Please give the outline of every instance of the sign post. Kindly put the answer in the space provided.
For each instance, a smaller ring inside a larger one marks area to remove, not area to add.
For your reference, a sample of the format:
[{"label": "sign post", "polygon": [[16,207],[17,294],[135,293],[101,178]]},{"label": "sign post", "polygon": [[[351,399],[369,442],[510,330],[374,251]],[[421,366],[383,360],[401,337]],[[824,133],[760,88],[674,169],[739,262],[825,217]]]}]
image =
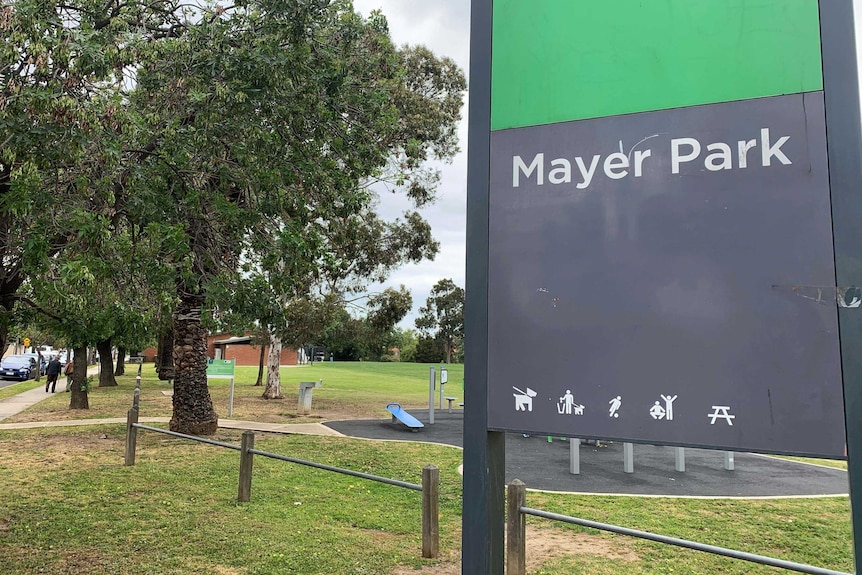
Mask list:
[{"label": "sign post", "polygon": [[226,379],[230,379],[228,416],[232,415],[233,408],[235,381],[234,377],[235,371],[235,359],[228,360],[220,359],[215,359],[208,362],[207,369],[207,378]]},{"label": "sign post", "polygon": [[[472,383],[465,399],[465,447],[464,572],[501,573],[494,480],[504,463],[501,434],[508,431],[644,443],[834,458],[848,456],[855,532],[861,530],[862,457],[852,458],[862,447],[862,255],[859,103],[851,0],[668,0],[659,4],[634,0],[524,2],[519,0],[474,0],[472,13],[466,328],[468,350],[465,373]],[[542,362],[523,360],[541,344]]]}]

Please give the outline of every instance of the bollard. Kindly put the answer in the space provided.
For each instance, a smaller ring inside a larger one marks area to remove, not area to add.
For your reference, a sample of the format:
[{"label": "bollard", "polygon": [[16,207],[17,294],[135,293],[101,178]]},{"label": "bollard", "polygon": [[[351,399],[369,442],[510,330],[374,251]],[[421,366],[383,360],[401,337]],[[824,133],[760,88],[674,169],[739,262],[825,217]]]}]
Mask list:
[{"label": "bollard", "polygon": [[581,442],[579,438],[572,438],[569,440],[570,448],[570,455],[569,460],[570,466],[569,473],[576,475],[580,474],[580,463],[579,450]]},{"label": "bollard", "polygon": [[439,469],[433,465],[428,465],[422,468],[422,558],[437,558],[439,549]]},{"label": "bollard", "polygon": [[124,464],[127,466],[133,466],[135,462],[137,427],[134,425],[138,423],[138,409],[134,407],[127,412],[127,428],[125,452]]},{"label": "bollard", "polygon": [[634,473],[633,462],[633,443],[623,443],[624,467],[624,473]]},{"label": "bollard", "polygon": [[683,447],[675,447],[675,470],[678,472],[685,472],[685,451]]},{"label": "bollard", "polygon": [[726,451],[724,459],[724,469],[730,471],[735,470],[734,452]]},{"label": "bollard", "polygon": [[249,451],[254,448],[254,440],[255,436],[253,432],[247,430],[242,433],[240,456],[238,499],[239,502],[249,502],[250,500],[253,466],[253,454]]},{"label": "bollard", "polygon": [[526,487],[524,483],[515,478],[508,486],[507,501],[507,530],[506,553],[506,575],[526,575],[526,537],[525,530],[527,517],[519,511],[526,505]]}]

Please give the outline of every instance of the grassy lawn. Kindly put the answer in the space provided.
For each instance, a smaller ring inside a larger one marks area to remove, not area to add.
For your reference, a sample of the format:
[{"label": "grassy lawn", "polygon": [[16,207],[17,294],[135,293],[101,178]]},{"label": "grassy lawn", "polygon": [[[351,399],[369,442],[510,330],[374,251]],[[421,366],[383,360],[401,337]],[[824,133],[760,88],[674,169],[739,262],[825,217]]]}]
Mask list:
[{"label": "grassy lawn", "polygon": [[[255,461],[251,503],[237,504],[238,453],[145,432],[139,434],[137,465],[123,467],[123,426],[0,431],[0,474],[5,484],[0,493],[0,562],[4,575],[75,573],[81,575],[214,573],[219,575],[332,574],[405,574],[425,565],[422,575],[461,573],[457,566],[460,541],[461,450],[438,445],[380,442],[328,437],[257,435],[256,448],[417,483],[423,464],[434,463],[441,469],[440,519],[441,561],[421,560],[421,501],[417,492],[258,457]],[[526,498],[529,506],[840,570],[853,571],[848,498],[731,501],[594,497],[530,492]],[[544,540],[554,542],[529,556],[533,575],[694,573],[707,575],[778,572],[773,569],[530,518],[530,549]],[[216,439],[238,443],[239,433],[222,429]]]},{"label": "grassy lawn", "polygon": [[[263,387],[254,386],[257,376],[257,367],[238,367],[236,372],[233,419],[288,423],[316,421],[323,419],[386,418],[385,404],[395,401],[408,408],[427,408],[428,397],[429,365],[408,363],[322,362],[313,366],[283,367],[280,372],[284,400],[265,400],[261,398]],[[124,417],[131,406],[137,366],[128,366],[127,375],[117,378],[119,386],[107,388],[94,387],[89,395],[90,410],[68,411],[68,394],[57,394],[4,421],[6,423],[68,419]],[[142,370],[141,417],[169,417],[171,413],[171,398],[163,393],[171,389],[167,382],[158,380],[153,364],[145,364]],[[313,392],[312,412],[310,416],[296,417],[299,381],[323,380],[323,386]],[[229,399],[229,379],[210,379],[210,391],[216,410],[221,417],[226,417]],[[445,394],[463,400],[463,365],[450,365]]]},{"label": "grassy lawn", "polygon": [[[258,457],[255,462],[251,503],[237,504],[238,453],[144,432],[139,435],[137,466],[123,467],[123,426],[115,425],[80,429],[0,432],[0,472],[5,486],[0,492],[0,562],[4,575],[43,573],[108,574],[307,574],[388,573],[396,566],[422,566],[421,551],[421,498],[418,492]],[[460,495],[460,451],[452,448],[298,436],[257,436],[257,448],[420,484],[422,465],[432,461],[440,467],[441,546],[453,559],[459,535]],[[217,439],[238,443],[239,433],[223,432]]]},{"label": "grassy lawn", "polygon": [[[0,431],[0,574],[9,575],[44,573],[86,575],[203,573],[221,575],[317,574],[348,575],[457,575],[460,541],[461,451],[447,446],[357,440],[349,438],[257,434],[258,449],[417,483],[424,465],[432,462],[441,469],[440,561],[420,559],[421,499],[416,492],[259,457],[255,461],[251,503],[237,504],[238,453],[141,431],[136,467],[123,467],[123,425]],[[585,496],[529,492],[527,506],[847,572],[853,571],[849,499],[721,500]],[[261,400],[262,387],[255,387],[256,368],[238,368],[234,414],[235,419],[294,422],[351,417],[386,417],[385,404],[392,400],[417,409],[428,405],[428,365],[411,364],[337,363],[282,369],[284,401]],[[528,524],[528,564],[531,575],[774,574],[778,570],[530,517]],[[58,393],[6,422],[124,416],[131,403],[136,371],[133,367],[116,388],[95,388],[90,395],[90,411],[68,411],[68,394]],[[141,416],[170,416],[167,382],[158,381],[151,364],[143,366]],[[323,379],[323,387],[314,391],[313,417],[296,417],[298,382]],[[211,379],[211,393],[218,412],[226,416],[228,381]],[[463,366],[450,366],[446,394],[463,399]],[[216,439],[239,444],[239,432],[220,430]],[[39,384],[26,382],[11,388],[16,393]]]}]

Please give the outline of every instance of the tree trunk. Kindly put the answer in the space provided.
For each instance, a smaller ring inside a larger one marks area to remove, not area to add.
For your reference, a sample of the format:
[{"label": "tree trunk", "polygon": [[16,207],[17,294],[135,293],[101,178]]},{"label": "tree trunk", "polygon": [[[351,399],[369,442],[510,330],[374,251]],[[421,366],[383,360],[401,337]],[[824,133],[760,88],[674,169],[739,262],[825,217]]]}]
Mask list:
[{"label": "tree trunk", "polygon": [[451,362],[452,349],[453,345],[451,340],[447,340],[445,346],[445,351],[446,363],[451,365],[452,361]]},{"label": "tree trunk", "polygon": [[88,394],[86,386],[87,370],[87,346],[74,347],[73,369],[72,380],[70,404],[69,409],[89,409]]},{"label": "tree trunk", "polygon": [[267,366],[267,380],[266,387],[262,396],[265,399],[283,399],[284,397],[281,392],[280,387],[280,359],[282,347],[282,343],[279,337],[270,334],[270,345]]},{"label": "tree trunk", "polygon": [[111,338],[97,342],[96,346],[99,356],[100,367],[98,387],[109,387],[118,386],[113,373],[114,368],[113,364]]},{"label": "tree trunk", "polygon": [[116,367],[114,374],[116,376],[120,376],[124,375],[125,371],[125,362],[126,348],[122,346],[118,347]]},{"label": "tree trunk", "polygon": [[174,342],[173,331],[173,327],[169,327],[160,333],[158,342],[156,370],[158,375],[159,380],[166,381],[174,379],[175,373],[173,358],[173,348]]},{"label": "tree trunk", "polygon": [[207,362],[206,331],[201,322],[201,311],[204,301],[204,295],[190,293],[180,287],[177,292],[180,298],[173,317],[174,345],[174,378],[173,415],[169,425],[172,431],[193,435],[212,435],[218,430],[218,416],[213,407],[207,384],[206,368]]},{"label": "tree trunk", "polygon": [[266,352],[266,346],[262,345],[261,344],[261,348],[259,358],[259,369],[257,378],[255,386],[261,386],[263,381],[264,364],[265,360]]},{"label": "tree trunk", "polygon": [[[8,318],[3,316],[7,316],[7,314],[2,312],[6,312],[10,311],[4,308],[6,307],[0,307],[0,312],[2,319],[0,319],[0,356],[5,352],[8,342],[8,333],[9,331]],[[15,351],[17,354],[17,344]]]}]

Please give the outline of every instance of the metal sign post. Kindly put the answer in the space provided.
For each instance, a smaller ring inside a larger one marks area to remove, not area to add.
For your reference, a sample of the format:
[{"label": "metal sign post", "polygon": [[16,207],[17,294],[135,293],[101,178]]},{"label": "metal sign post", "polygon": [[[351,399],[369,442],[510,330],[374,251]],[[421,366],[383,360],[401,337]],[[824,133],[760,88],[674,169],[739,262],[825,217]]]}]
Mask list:
[{"label": "metal sign post", "polygon": [[235,359],[229,360],[219,359],[215,359],[208,362],[207,369],[207,379],[230,379],[228,412],[228,416],[232,415],[233,409],[235,385],[235,381],[234,377],[235,371]]},{"label": "metal sign post", "polygon": [[429,423],[434,425],[434,392],[436,384],[436,378],[435,369],[432,365],[429,369]]}]

